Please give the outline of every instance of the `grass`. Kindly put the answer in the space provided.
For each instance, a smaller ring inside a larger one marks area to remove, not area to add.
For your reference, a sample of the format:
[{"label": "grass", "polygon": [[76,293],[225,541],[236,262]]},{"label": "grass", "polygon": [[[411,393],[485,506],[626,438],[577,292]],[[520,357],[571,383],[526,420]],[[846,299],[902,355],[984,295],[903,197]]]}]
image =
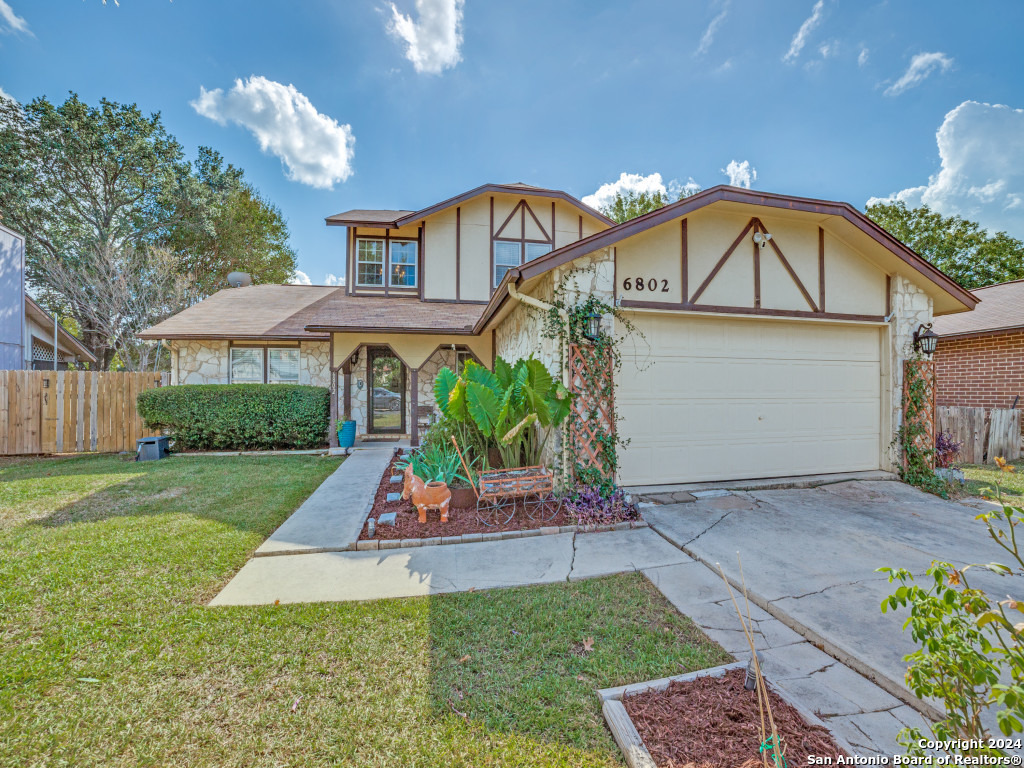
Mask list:
[{"label": "grass", "polygon": [[1004,498],[1012,504],[1018,505],[1024,502],[1024,458],[1010,463],[1017,470],[1012,473],[1001,471],[995,464],[973,465],[963,465],[963,469],[967,482],[965,491],[968,495],[977,496],[983,495],[986,489],[995,489],[998,483]]},{"label": "grass", "polygon": [[[647,679],[721,663],[727,656],[674,611],[641,575],[623,576],[577,583],[392,601],[209,609],[204,606],[264,539],[339,463],[320,457],[196,457],[138,464],[114,456],[0,462],[0,766],[396,766],[545,766],[622,765],[600,715],[593,688]],[[593,637],[592,652],[581,644]]]}]

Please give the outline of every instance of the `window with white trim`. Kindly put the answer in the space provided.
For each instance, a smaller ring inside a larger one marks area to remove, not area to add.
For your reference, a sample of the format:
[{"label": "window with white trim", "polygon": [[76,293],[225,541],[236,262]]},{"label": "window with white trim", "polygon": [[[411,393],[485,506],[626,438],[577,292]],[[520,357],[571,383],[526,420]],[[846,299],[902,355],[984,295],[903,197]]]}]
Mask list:
[{"label": "window with white trim", "polygon": [[389,283],[391,287],[414,288],[417,286],[418,253],[416,241],[398,241],[392,240],[390,244],[389,267]]},{"label": "window with white trim", "polygon": [[276,383],[299,384],[299,364],[300,352],[298,348],[269,348],[268,353],[268,364],[267,373],[268,383]]},{"label": "window with white trim", "polygon": [[517,241],[503,241],[495,240],[493,244],[494,248],[494,287],[498,286],[505,275],[510,269],[521,265],[521,243]]},{"label": "window with white trim", "polygon": [[356,284],[360,286],[383,286],[384,264],[384,239],[358,239],[356,253]]},{"label": "window with white trim", "polygon": [[230,383],[264,383],[264,348],[232,347],[230,351]]},{"label": "window with white trim", "polygon": [[550,252],[552,246],[548,243],[539,243],[527,242],[525,245],[525,261],[528,262],[540,257]]}]

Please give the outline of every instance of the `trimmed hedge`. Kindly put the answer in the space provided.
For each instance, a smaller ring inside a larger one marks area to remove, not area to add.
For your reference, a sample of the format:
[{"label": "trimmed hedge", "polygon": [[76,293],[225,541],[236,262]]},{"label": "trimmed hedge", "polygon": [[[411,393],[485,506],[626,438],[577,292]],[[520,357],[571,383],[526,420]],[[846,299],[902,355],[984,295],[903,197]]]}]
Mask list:
[{"label": "trimmed hedge", "polygon": [[176,450],[238,450],[313,449],[326,445],[329,422],[329,390],[323,387],[275,384],[233,384],[229,385],[182,385],[150,389],[138,394],[137,411],[148,428],[163,430],[174,440]]}]

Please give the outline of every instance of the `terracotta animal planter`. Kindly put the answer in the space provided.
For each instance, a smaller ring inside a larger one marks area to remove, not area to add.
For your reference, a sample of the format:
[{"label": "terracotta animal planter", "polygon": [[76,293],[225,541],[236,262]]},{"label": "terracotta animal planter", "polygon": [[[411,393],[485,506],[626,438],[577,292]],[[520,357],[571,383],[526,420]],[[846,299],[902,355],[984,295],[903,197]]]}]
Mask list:
[{"label": "terracotta animal planter", "polygon": [[434,481],[425,484],[420,478],[415,476],[411,464],[404,470],[403,500],[412,500],[418,511],[418,521],[426,524],[426,510],[435,509],[439,511],[441,522],[448,522],[448,511],[451,498],[451,492],[445,483]]}]

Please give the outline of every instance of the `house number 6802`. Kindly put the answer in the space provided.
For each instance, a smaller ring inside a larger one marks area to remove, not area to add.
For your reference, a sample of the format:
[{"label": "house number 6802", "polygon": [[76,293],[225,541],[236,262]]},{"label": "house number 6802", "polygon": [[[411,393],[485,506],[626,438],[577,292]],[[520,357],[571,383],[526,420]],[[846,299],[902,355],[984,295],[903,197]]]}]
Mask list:
[{"label": "house number 6802", "polygon": [[[659,284],[659,280],[655,278],[646,278],[642,276],[628,277],[623,281],[623,289],[628,291],[633,290],[640,292],[647,290],[653,292],[658,291]],[[660,279],[660,292],[669,292],[668,281],[665,279]]]}]

